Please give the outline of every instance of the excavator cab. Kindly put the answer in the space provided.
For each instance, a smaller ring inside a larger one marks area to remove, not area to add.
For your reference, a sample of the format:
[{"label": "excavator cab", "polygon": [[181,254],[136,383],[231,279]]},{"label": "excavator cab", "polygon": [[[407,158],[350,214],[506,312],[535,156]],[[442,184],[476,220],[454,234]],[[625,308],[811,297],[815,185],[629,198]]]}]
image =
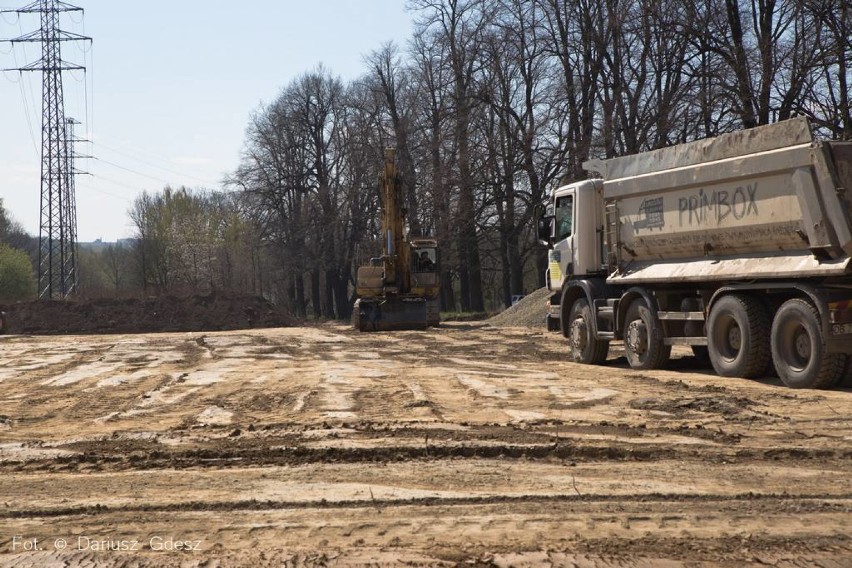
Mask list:
[{"label": "excavator cab", "polygon": [[428,273],[433,273],[436,271],[435,252],[434,250],[424,250],[422,249],[417,251],[416,255],[413,260],[414,260],[413,272],[421,274]]},{"label": "excavator cab", "polygon": [[412,263],[411,270],[413,274],[426,275],[431,274],[436,275],[438,271],[438,252],[437,243],[432,240],[416,240],[411,242],[411,261]]}]

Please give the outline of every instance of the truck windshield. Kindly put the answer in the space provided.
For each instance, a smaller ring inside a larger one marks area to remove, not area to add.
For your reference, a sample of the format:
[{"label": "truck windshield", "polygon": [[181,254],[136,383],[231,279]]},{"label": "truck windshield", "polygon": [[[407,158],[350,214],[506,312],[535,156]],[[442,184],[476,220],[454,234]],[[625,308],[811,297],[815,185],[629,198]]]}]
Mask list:
[{"label": "truck windshield", "polygon": [[573,195],[558,197],[556,201],[555,216],[557,240],[561,240],[571,236],[572,232],[573,208]]}]

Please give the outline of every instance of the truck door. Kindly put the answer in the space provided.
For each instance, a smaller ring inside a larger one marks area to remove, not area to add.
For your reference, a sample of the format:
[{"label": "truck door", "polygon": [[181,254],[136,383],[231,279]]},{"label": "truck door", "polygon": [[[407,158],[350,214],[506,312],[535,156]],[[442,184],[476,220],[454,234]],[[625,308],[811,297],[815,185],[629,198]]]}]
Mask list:
[{"label": "truck door", "polygon": [[574,247],[574,230],[575,226],[574,209],[574,194],[573,190],[568,193],[558,195],[555,199],[554,216],[555,236],[553,248],[550,252],[549,263],[550,267],[551,287],[559,290],[563,281],[571,276],[573,269],[572,263]]}]

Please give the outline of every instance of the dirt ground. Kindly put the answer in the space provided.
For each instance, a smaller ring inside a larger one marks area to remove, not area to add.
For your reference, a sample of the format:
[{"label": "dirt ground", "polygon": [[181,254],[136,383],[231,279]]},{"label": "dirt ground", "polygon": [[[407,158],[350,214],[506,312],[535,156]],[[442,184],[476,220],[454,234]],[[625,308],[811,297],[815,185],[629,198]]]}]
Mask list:
[{"label": "dirt ground", "polygon": [[672,567],[767,565],[782,567],[852,567],[852,390],[790,391],[776,380],[750,381],[717,378],[682,353],[669,370],[637,373],[614,356],[604,368],[566,363],[564,338],[543,331],[472,324],[449,324],[424,332],[361,334],[339,325],[205,333],[0,338],[0,565],[19,568],[50,566],[322,566],[326,565]]}]

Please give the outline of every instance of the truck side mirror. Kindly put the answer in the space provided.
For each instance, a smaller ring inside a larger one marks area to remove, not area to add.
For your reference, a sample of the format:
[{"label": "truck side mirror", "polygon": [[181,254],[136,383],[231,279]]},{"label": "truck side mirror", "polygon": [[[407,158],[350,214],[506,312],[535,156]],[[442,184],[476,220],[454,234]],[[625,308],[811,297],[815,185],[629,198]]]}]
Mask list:
[{"label": "truck side mirror", "polygon": [[538,223],[538,242],[548,247],[553,245],[553,239],[555,235],[553,231],[553,222],[556,217],[551,214],[551,208],[546,206],[543,202],[535,206],[534,214]]},{"label": "truck side mirror", "polygon": [[554,222],[555,217],[551,215],[543,215],[538,218],[538,239],[541,244],[547,246],[552,246],[554,234]]}]

